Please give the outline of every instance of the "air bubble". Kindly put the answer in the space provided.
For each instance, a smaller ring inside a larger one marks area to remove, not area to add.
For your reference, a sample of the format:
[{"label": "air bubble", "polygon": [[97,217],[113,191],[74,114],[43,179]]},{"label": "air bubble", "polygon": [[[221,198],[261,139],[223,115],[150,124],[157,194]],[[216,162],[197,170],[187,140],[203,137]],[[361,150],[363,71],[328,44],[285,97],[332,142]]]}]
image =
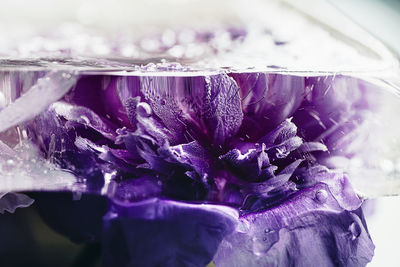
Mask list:
[{"label": "air bubble", "polygon": [[326,190],[320,189],[322,190],[318,190],[315,195],[316,200],[321,203],[325,203],[328,197],[328,194]]}]

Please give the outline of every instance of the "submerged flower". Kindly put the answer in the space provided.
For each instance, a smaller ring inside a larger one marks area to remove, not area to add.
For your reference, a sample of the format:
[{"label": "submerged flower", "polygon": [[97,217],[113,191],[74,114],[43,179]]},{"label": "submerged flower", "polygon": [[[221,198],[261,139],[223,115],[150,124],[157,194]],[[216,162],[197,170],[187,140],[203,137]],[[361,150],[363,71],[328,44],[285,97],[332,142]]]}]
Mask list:
[{"label": "submerged flower", "polygon": [[[212,259],[217,266],[284,266],[288,265],[363,266],[372,259],[373,247],[360,206],[362,202],[352,188],[345,172],[325,164],[330,155],[348,157],[356,155],[357,151],[354,140],[363,136],[357,130],[373,107],[369,92],[363,92],[363,81],[341,75],[329,83],[330,89],[320,84],[320,79],[269,73],[229,73],[173,75],[173,71],[167,75],[153,75],[151,71],[139,76],[125,76],[83,75],[69,93],[26,124],[29,137],[41,150],[42,155],[64,170],[73,173],[78,183],[64,189],[65,193],[35,193],[41,215],[52,227],[77,242],[103,242],[103,262],[105,266],[206,266]],[[358,86],[347,88],[351,81],[357,81]],[[64,208],[62,214],[57,212],[61,204]]]}]

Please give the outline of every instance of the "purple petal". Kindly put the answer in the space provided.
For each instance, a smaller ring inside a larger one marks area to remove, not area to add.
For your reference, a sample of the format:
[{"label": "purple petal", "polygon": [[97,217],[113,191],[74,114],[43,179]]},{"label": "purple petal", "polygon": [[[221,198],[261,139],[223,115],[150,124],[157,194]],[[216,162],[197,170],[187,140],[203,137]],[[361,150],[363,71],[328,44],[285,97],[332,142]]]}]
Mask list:
[{"label": "purple petal", "polygon": [[224,74],[217,74],[219,75],[187,77],[143,77],[141,80],[142,91],[154,112],[161,120],[168,129],[176,135],[172,143],[176,143],[179,139],[189,141],[193,138],[203,144],[208,141],[216,145],[222,145],[237,132],[240,126],[243,116],[240,103],[239,90],[234,80]]},{"label": "purple petal", "polygon": [[297,129],[296,124],[292,123],[290,119],[287,119],[281,123],[274,129],[264,136],[257,141],[263,144],[264,142],[267,147],[271,147],[278,144],[282,143],[291,138],[295,137],[297,134]]},{"label": "purple petal", "polygon": [[228,266],[232,267],[241,266],[364,266],[372,259],[374,247],[367,230],[361,210],[351,211],[343,210],[331,193],[327,185],[318,184],[296,194],[287,201],[276,207],[260,212],[246,215],[240,218],[241,224],[238,231],[227,237],[222,243],[214,259],[216,266]]},{"label": "purple petal", "polygon": [[373,111],[380,98],[376,89],[370,88],[368,83],[359,79],[347,76],[337,75],[336,76],[316,77],[306,78],[306,85],[309,92],[301,106],[295,113],[293,117],[293,121],[299,128],[302,137],[307,141],[322,141],[331,153],[340,153],[341,155],[350,156],[358,150],[354,143],[358,143],[358,148],[363,145],[363,139],[368,131],[361,127],[367,122],[366,118],[371,111]]},{"label": "purple petal", "polygon": [[28,207],[35,201],[33,199],[24,194],[18,193],[7,193],[3,195],[1,193],[0,196],[0,214],[2,214],[6,211],[10,213],[14,213],[17,208],[21,208]]},{"label": "purple petal", "polygon": [[287,118],[291,116],[295,110],[299,107],[303,99],[305,93],[304,78],[299,76],[283,75],[264,73],[232,73],[231,75],[236,81],[240,88],[241,99],[244,116],[243,122],[238,135],[255,141],[262,137],[262,134],[273,129]]},{"label": "purple petal", "polygon": [[210,159],[210,156],[205,149],[201,146],[195,141],[187,144],[183,144],[175,146],[171,146],[169,149],[172,155],[175,155],[175,160],[180,163],[189,166],[195,170],[199,177],[204,177],[211,173],[212,167],[212,163]]},{"label": "purple petal", "polygon": [[103,266],[205,266],[211,261],[222,239],[236,228],[238,215],[236,211],[228,207],[208,204],[191,204],[166,200],[151,199],[135,203],[124,202],[114,202],[111,209],[104,217],[103,244]]},{"label": "purple petal", "polygon": [[144,177],[129,179],[123,181],[117,184],[113,180],[113,184],[109,186],[108,194],[109,198],[113,199],[117,201],[126,201],[133,202],[140,201],[154,197],[158,197],[162,196],[162,183],[160,178],[150,176]]},{"label": "purple petal", "polygon": [[115,140],[116,136],[115,131],[116,127],[113,123],[108,120],[101,118],[95,113],[89,109],[85,107],[75,106],[65,103],[61,102],[57,102],[52,104],[48,111],[55,110],[55,115],[64,119],[67,120],[66,126],[71,127],[75,124],[79,124],[91,128],[99,133],[103,136],[111,140]]},{"label": "purple petal", "polygon": [[120,83],[122,83],[123,78],[114,76],[100,75],[82,75],[75,86],[64,98],[68,102],[75,105],[88,108],[98,115],[109,119],[121,127],[123,126],[130,127],[130,122],[127,116],[125,108],[118,95],[118,87]]},{"label": "purple petal", "polygon": [[340,171],[335,171],[329,170],[325,167],[318,165],[308,168],[303,168],[296,170],[295,176],[296,176],[294,180],[296,181],[298,188],[306,188],[312,186],[317,183],[322,182],[327,184],[332,194],[342,208],[346,210],[355,210],[359,208],[362,204],[362,200],[358,197],[348,179],[347,176]]},{"label": "purple petal", "polygon": [[230,169],[240,178],[247,181],[262,181],[267,179],[273,177],[274,171],[278,168],[275,166],[270,164],[269,160],[268,155],[265,150],[265,145],[263,145],[261,149],[259,148],[252,148],[248,150],[245,154],[242,154],[240,150],[234,149],[225,154],[219,157],[221,160],[225,162]]}]

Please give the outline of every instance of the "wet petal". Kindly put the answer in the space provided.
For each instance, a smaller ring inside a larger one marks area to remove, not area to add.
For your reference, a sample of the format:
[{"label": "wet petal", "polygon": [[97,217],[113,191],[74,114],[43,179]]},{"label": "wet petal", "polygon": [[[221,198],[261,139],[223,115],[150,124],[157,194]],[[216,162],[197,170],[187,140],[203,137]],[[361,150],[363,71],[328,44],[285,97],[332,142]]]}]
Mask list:
[{"label": "wet petal", "polygon": [[222,243],[214,259],[216,266],[228,266],[232,267],[239,266],[356,266],[364,266],[372,259],[374,247],[367,230],[361,210],[349,211],[342,209],[331,193],[327,185],[318,184],[296,194],[287,201],[273,208],[241,217],[241,224],[237,231],[226,238]]}]

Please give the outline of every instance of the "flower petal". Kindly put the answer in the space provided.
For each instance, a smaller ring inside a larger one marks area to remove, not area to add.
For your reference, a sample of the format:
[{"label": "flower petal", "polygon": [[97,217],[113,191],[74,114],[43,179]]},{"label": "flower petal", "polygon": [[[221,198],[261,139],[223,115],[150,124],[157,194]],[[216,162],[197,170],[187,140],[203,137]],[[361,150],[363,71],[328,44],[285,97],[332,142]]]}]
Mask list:
[{"label": "flower petal", "polygon": [[26,195],[25,194],[17,193],[7,193],[3,195],[1,193],[0,196],[0,214],[2,214],[6,211],[11,212],[9,213],[14,213],[17,208],[28,207],[34,202],[34,200]]},{"label": "flower petal", "polygon": [[209,142],[217,146],[222,145],[237,132],[242,121],[243,115],[240,103],[239,88],[233,79],[224,74],[215,74],[217,75],[188,77],[144,77],[141,79],[142,87],[142,91],[154,112],[161,120],[168,129],[175,134],[175,138],[171,143],[176,143],[177,139],[189,141],[193,137],[202,144]]},{"label": "flower petal", "polygon": [[244,117],[242,125],[239,131],[238,135],[249,139],[255,141],[262,137],[263,133],[273,130],[278,125],[293,114],[293,113],[299,106],[303,100],[305,89],[303,77],[287,75],[280,75],[268,73],[263,73],[257,72],[255,73],[234,73],[230,74],[235,80],[239,86]]},{"label": "flower petal", "polygon": [[238,213],[230,207],[207,204],[191,204],[167,200],[149,199],[141,202],[132,203],[114,202],[110,211],[104,216],[103,245],[103,263],[104,267],[113,266],[204,266],[211,261],[222,239],[236,228]]},{"label": "flower petal", "polygon": [[296,194],[287,201],[276,207],[256,213],[246,215],[240,218],[241,224],[239,230],[226,238],[222,243],[214,259],[216,266],[221,267],[227,266],[231,267],[248,266],[364,266],[372,259],[374,247],[367,230],[361,210],[349,211],[342,209],[331,193],[327,185],[321,183],[309,188],[305,189]]},{"label": "flower petal", "polygon": [[380,98],[376,89],[368,88],[368,83],[353,77],[338,75],[333,76],[319,77],[311,77],[306,79],[306,86],[310,90],[301,106],[295,113],[293,117],[293,121],[299,128],[299,132],[306,141],[323,141],[331,153],[339,153],[342,155],[350,155],[357,150],[352,143],[356,142],[360,145],[364,145],[359,140],[363,140],[363,136],[368,132],[365,128],[362,133],[359,130],[366,121],[366,116],[376,107],[374,106]]}]

